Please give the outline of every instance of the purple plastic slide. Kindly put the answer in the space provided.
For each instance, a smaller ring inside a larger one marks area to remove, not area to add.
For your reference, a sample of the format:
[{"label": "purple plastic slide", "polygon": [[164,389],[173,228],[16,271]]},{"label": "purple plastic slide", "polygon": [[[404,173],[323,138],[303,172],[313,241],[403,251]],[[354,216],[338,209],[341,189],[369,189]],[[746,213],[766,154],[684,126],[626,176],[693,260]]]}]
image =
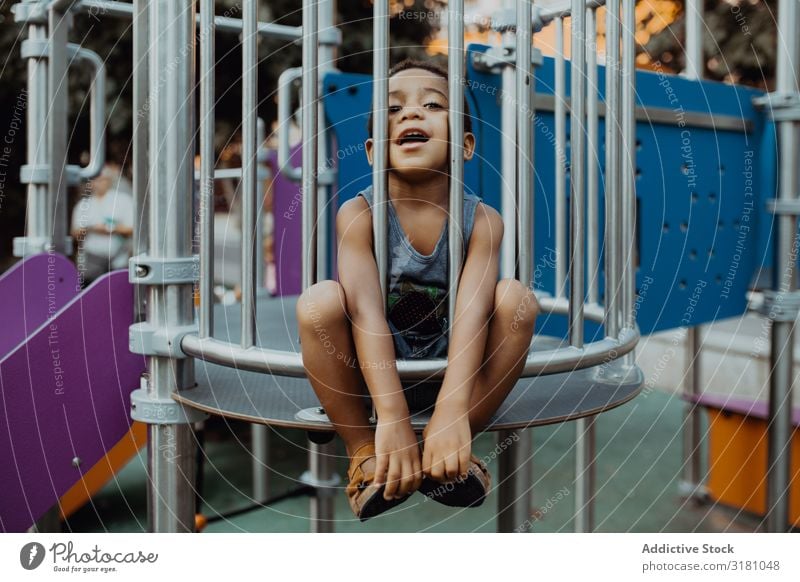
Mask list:
[{"label": "purple plastic slide", "polygon": [[19,345],[35,330],[77,295],[80,291],[78,274],[72,262],[60,254],[51,253],[31,256],[20,261],[0,276],[0,320],[2,327],[0,334],[0,359]]},{"label": "purple plastic slide", "polygon": [[139,377],[145,369],[145,357],[128,352],[128,329],[133,321],[133,290],[126,271],[116,271],[102,277],[47,320],[22,343],[0,359],[0,511],[0,532],[24,532],[124,436],[130,428],[130,392],[138,387]]}]

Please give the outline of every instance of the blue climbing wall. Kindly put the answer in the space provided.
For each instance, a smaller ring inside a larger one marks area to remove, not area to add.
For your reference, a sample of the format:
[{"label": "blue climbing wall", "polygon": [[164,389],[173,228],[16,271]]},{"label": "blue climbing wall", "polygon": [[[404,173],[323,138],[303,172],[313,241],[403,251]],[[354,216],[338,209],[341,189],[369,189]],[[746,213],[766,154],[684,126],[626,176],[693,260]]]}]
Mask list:
[{"label": "blue climbing wall", "polygon": [[[637,105],[640,109],[636,130],[636,248],[637,318],[643,333],[712,321],[742,314],[746,307],[746,293],[762,265],[771,263],[771,217],[763,212],[764,200],[775,195],[775,154],[774,129],[752,105],[752,99],[763,93],[749,88],[712,82],[699,82],[655,72],[636,71]],[[338,201],[349,199],[372,182],[363,146],[372,89],[370,76],[335,73],[324,79],[324,100],[327,121],[333,131],[338,167]],[[465,167],[466,188],[482,197],[485,202],[500,209],[500,104],[503,99],[500,76],[476,71],[468,58],[468,100],[477,141],[476,156]],[[553,112],[543,108],[533,120],[535,143],[535,243],[534,268],[537,289],[554,290],[555,210],[555,153]],[[553,96],[554,60],[547,58],[536,73],[536,94]],[[588,153],[589,162],[600,164],[601,226],[603,203],[604,122],[600,117],[600,151]],[[539,326],[544,333],[560,335],[566,332],[564,318],[551,318]],[[600,100],[604,95],[604,67],[599,67]],[[587,340],[595,337],[599,330],[588,325]],[[484,51],[484,46],[471,46],[470,51]],[[601,259],[600,288],[603,294]],[[566,76],[569,90],[569,68]]]}]

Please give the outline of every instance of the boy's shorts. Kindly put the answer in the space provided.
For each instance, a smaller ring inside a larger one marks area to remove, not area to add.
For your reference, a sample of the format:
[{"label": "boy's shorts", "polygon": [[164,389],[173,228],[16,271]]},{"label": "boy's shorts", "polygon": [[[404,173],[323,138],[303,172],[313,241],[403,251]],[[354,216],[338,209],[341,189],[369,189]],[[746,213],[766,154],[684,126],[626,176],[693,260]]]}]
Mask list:
[{"label": "boy's shorts", "polygon": [[[441,381],[403,381],[402,384],[404,393],[409,409],[411,413],[422,411],[427,411],[432,412],[441,387]],[[371,411],[373,403],[369,394],[364,395],[365,406]]]}]

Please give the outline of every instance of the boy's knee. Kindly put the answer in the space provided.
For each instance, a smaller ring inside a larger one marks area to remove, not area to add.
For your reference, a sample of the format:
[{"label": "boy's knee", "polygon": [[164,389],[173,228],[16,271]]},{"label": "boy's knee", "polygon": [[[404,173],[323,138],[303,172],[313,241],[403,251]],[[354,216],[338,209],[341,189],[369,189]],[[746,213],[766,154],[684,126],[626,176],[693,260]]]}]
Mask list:
[{"label": "boy's knee", "polygon": [[532,328],[539,310],[539,305],[533,292],[519,281],[515,279],[503,279],[496,285],[495,302],[495,311],[497,315],[505,320],[512,320],[514,329],[524,328]]},{"label": "boy's knee", "polygon": [[335,324],[346,317],[346,304],[344,290],[338,282],[331,280],[326,280],[315,284],[304,291],[298,299],[296,309],[297,318],[299,326],[315,326]]}]

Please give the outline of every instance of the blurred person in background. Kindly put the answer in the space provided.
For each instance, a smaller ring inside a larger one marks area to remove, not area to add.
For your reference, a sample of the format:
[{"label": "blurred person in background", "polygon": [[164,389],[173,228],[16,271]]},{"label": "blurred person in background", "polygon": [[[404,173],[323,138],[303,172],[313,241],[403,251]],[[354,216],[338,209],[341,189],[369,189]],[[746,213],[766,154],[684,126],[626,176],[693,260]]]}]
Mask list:
[{"label": "blurred person in background", "polygon": [[73,210],[71,224],[71,234],[77,250],[77,265],[84,284],[90,283],[102,275],[112,270],[126,269],[130,255],[134,216],[133,198],[118,166],[107,164],[98,177],[91,181]]}]

